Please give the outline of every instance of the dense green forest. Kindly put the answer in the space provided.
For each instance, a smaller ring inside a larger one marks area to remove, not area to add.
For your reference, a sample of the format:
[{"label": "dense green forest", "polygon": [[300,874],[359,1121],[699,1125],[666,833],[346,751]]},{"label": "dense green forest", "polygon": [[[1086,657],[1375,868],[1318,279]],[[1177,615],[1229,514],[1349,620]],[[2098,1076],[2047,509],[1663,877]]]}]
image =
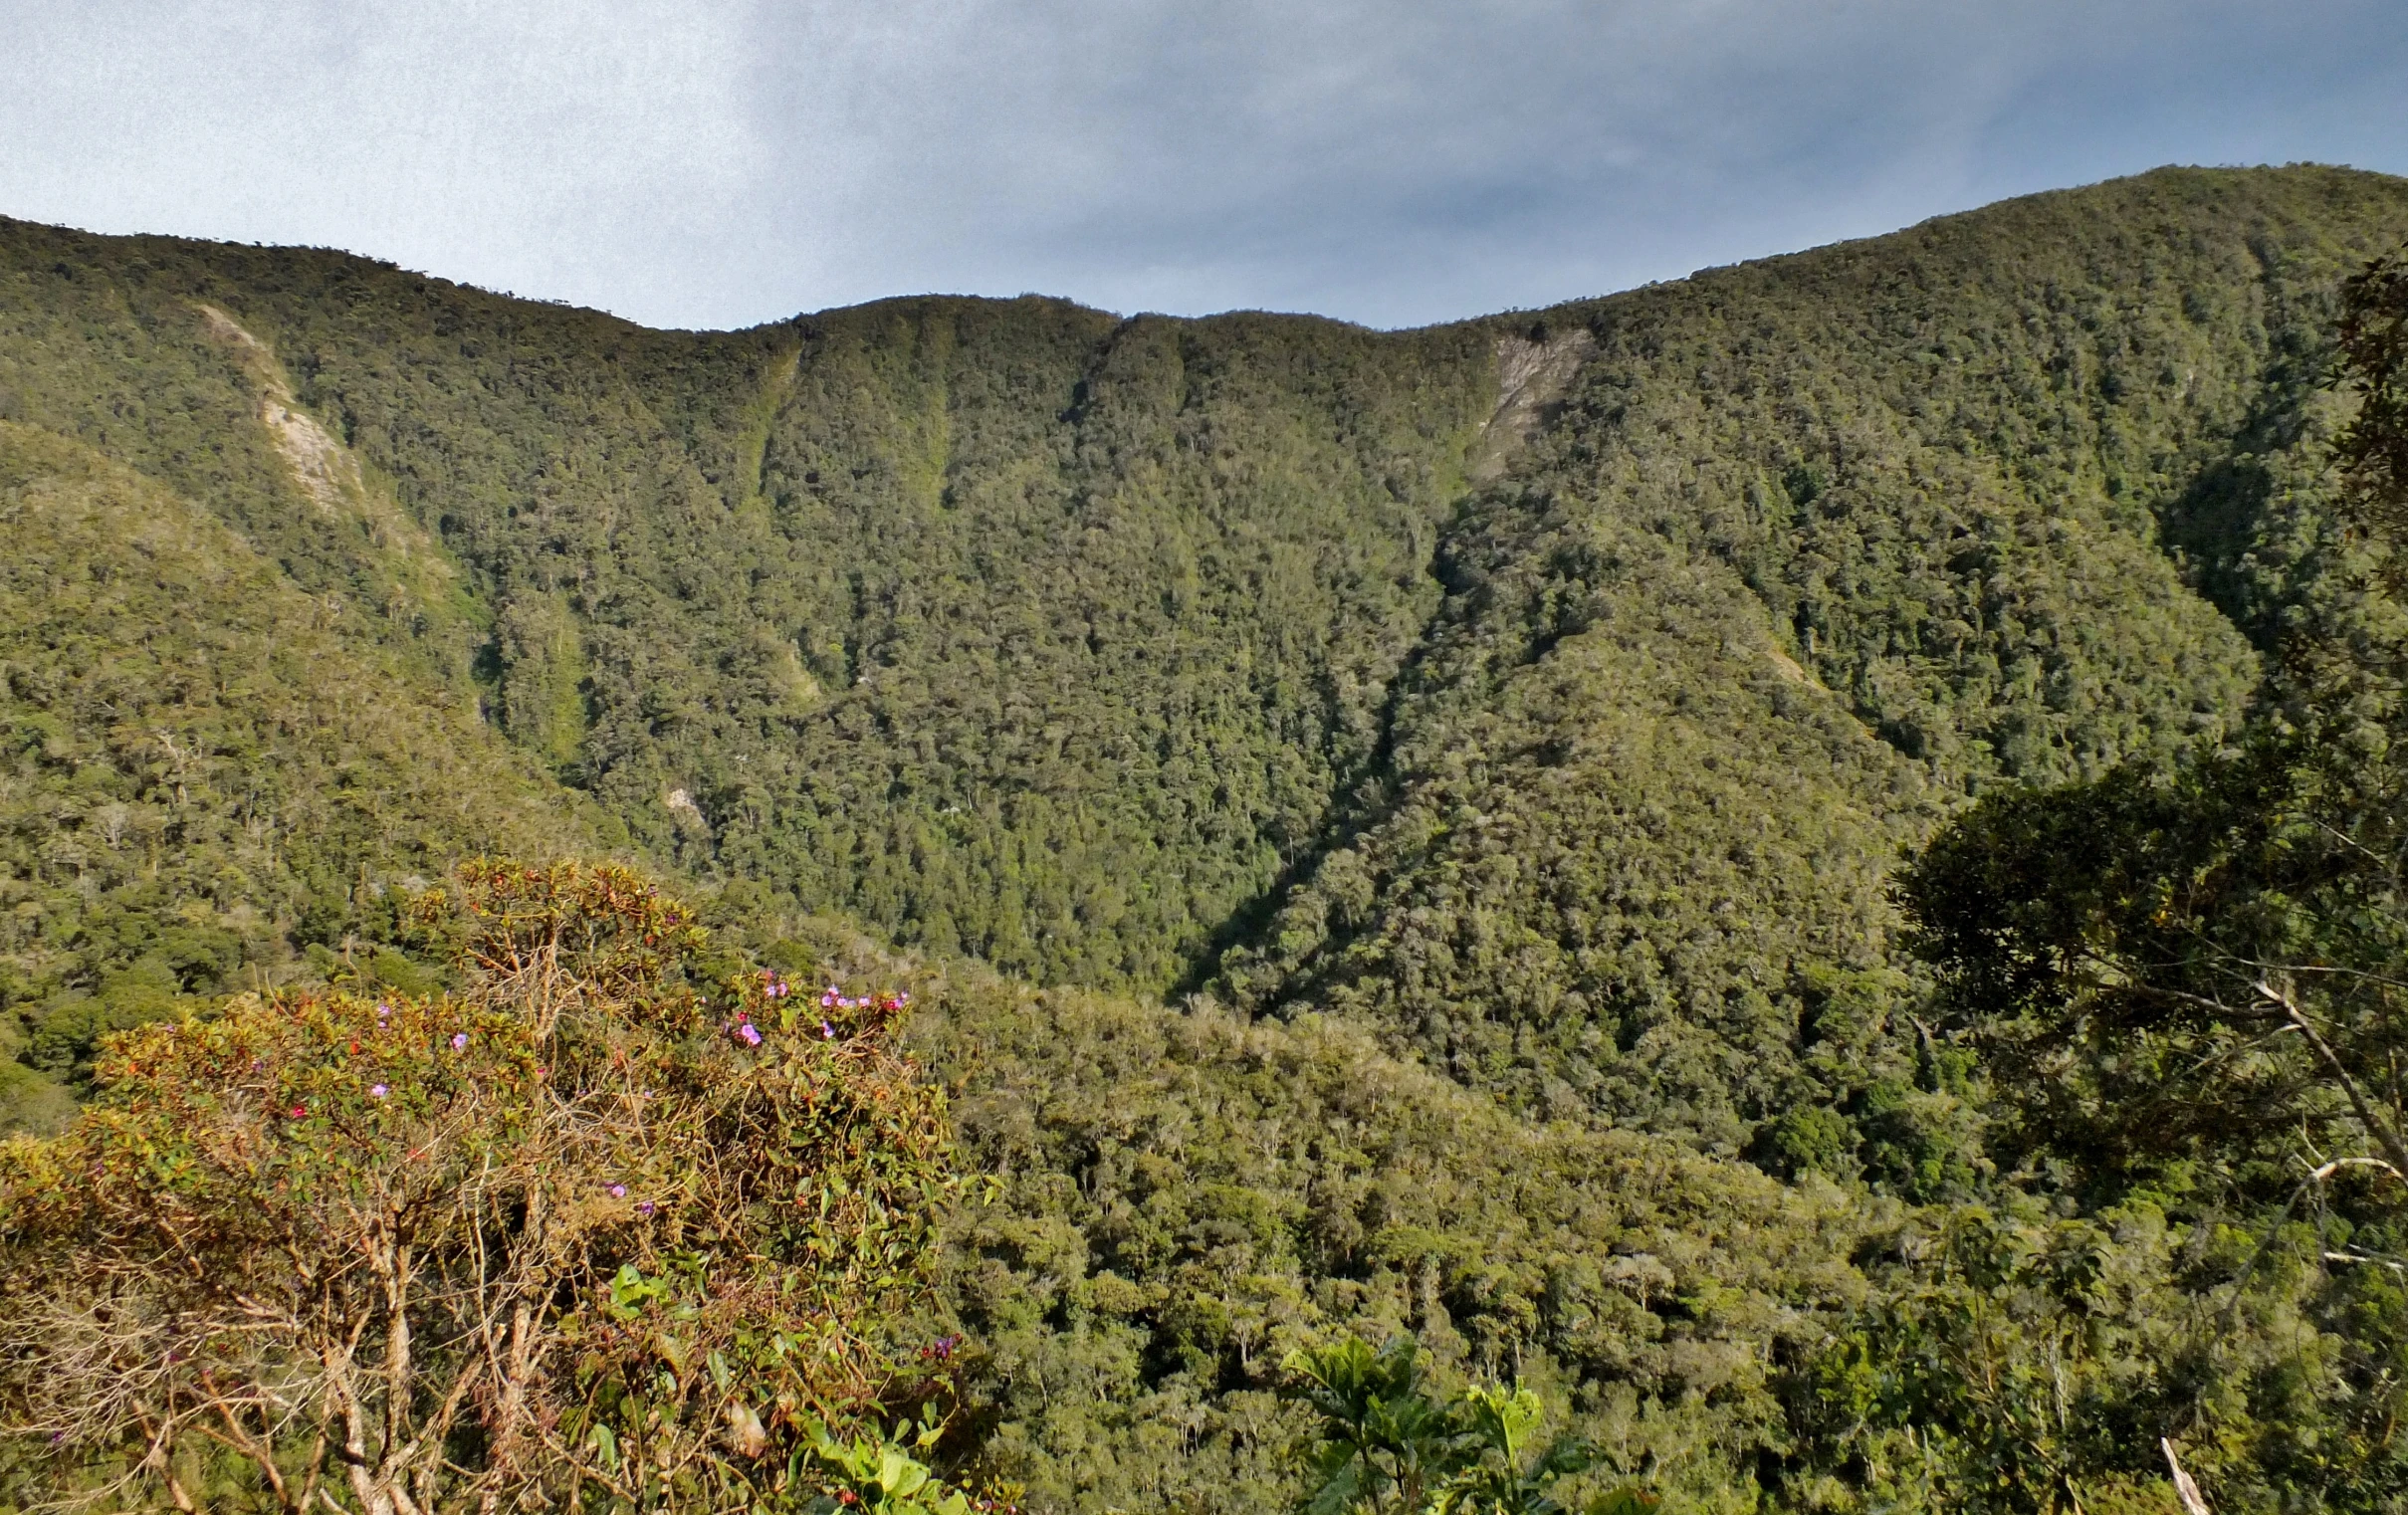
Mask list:
[{"label": "dense green forest", "polygon": [[0,565],[0,636],[6,644],[8,773],[0,797],[8,906],[4,1093],[33,1115],[58,1103],[43,1077],[75,1074],[96,1036],[244,985],[247,972],[348,965],[413,982],[416,972],[387,948],[403,892],[442,876],[463,852],[508,845],[537,854],[600,846],[597,832],[447,689],[348,629],[360,614],[338,595],[304,591],[224,524],[166,487],[58,434],[0,421],[0,509],[10,547]]},{"label": "dense green forest", "polygon": [[[2398,639],[2358,411],[2388,391],[2336,387],[2349,277],[2408,238],[2408,182],[2307,167],[2163,171],[1580,304],[1401,333],[1266,314],[1125,320],[1055,300],[902,299],[730,333],[662,333],[327,253],[88,235],[0,220],[0,1123],[51,1130],[90,1080],[99,1036],[253,986],[453,982],[402,907],[461,855],[619,856],[697,892],[719,941],[776,972],[910,986],[912,1051],[952,1096],[962,1164],[998,1188],[947,1212],[926,1339],[960,1337],[963,1454],[1037,1510],[1277,1510],[1296,1500],[1309,1415],[1282,1388],[1296,1347],[1410,1335],[1441,1383],[1522,1380],[1598,1450],[1598,1486],[1638,1480],[1675,1509],[2178,1509],[2160,1437],[2175,1440],[2220,1509],[2396,1509],[2408,1490],[2396,1202],[2370,1174],[2299,1178],[2381,1126],[2350,1099],[2398,1102],[2386,999],[2320,999],[2230,963],[2395,970],[2387,875],[2346,864],[2397,844],[2389,760]],[[2254,1040],[2286,1001],[2338,1036],[2332,1061],[2272,1062]],[[2200,1100],[2185,1061],[2248,1071],[2231,1103]],[[2134,983],[2226,1010],[2177,1025]]]}]

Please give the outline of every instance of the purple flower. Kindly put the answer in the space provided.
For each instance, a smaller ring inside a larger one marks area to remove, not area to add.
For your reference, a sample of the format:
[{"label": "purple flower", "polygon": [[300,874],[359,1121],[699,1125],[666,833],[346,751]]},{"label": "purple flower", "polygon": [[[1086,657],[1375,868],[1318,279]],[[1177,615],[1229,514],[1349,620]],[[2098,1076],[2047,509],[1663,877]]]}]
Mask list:
[{"label": "purple flower", "polygon": [[624,1198],[627,1192],[626,1185],[614,1183],[608,1187],[608,1192],[614,1198]]},{"label": "purple flower", "polygon": [[651,1201],[647,1200],[638,1202],[636,1209],[639,1216],[650,1217],[655,1211],[656,1205]]},{"label": "purple flower", "polygon": [[744,1023],[738,1029],[738,1035],[750,1046],[758,1046],[762,1044],[763,1038],[762,1034],[756,1027],[749,1023]]},{"label": "purple flower", "polygon": [[382,1083],[378,1083],[371,1086],[368,1091],[370,1097],[381,1100],[386,1097],[389,1092],[388,1086]]},{"label": "purple flower", "polygon": [[469,1045],[469,1035],[465,1032],[457,1032],[451,1039],[452,1048],[456,1051],[464,1051]]},{"label": "purple flower", "polygon": [[375,1012],[379,1019],[383,1019],[389,1016],[390,1012],[389,1003],[379,1002],[376,1006]]},{"label": "purple flower", "polygon": [[836,1033],[832,1025],[828,1021],[822,1020],[821,1027],[823,1038],[833,1039]]}]

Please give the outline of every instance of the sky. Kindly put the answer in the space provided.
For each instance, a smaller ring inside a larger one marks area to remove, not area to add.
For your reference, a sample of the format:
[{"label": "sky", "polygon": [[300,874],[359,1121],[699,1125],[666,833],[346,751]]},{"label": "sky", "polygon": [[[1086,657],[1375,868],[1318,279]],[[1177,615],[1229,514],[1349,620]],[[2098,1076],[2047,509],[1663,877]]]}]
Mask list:
[{"label": "sky", "polygon": [[1536,307],[1900,226],[2009,196],[2180,163],[2331,162],[2408,174],[2408,0],[0,0],[0,214],[91,229],[337,247],[485,288],[596,307],[656,326],[737,326],[897,294],[1045,292],[1116,312],[1308,311],[1389,327]]}]

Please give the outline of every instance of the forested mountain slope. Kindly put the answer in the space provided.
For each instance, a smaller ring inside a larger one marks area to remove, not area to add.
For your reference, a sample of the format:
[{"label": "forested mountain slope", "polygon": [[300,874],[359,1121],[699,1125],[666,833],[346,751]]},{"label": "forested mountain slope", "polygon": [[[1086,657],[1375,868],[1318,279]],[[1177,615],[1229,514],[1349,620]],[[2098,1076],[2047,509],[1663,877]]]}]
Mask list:
[{"label": "forested mountain slope", "polygon": [[387,940],[399,897],[480,848],[523,848],[537,856],[597,848],[594,825],[443,689],[345,632],[359,614],[336,596],[308,594],[210,515],[161,485],[59,435],[0,421],[0,709],[7,740],[0,779],[0,982],[8,1001],[0,1017],[0,1114],[40,1118],[56,1105],[50,1083],[88,1055],[94,1036],[298,968],[300,952],[376,962],[355,943]]},{"label": "forested mountain slope", "polygon": [[[729,333],[663,333],[329,255],[0,226],[0,657],[7,701],[5,1001],[22,1119],[40,1118],[96,1029],[252,974],[416,971],[386,944],[393,887],[469,850],[622,851],[719,889],[718,925],[766,953],[906,973],[827,922],[845,917],[933,968],[922,1050],[959,1089],[968,1152],[1007,1182],[997,1208],[957,1218],[949,1311],[979,1339],[987,1428],[1045,1506],[1269,1509],[1288,1496],[1272,1383],[1280,1344],[1351,1321],[1416,1330],[1452,1369],[1520,1370],[1561,1391],[1580,1421],[1700,1505],[1745,1508],[1790,1452],[1778,1386],[1890,1262],[1937,1255],[1907,1209],[1979,1187],[1982,1114],[1963,1053],[1919,1022],[1927,985],[1898,948],[1887,882],[1902,853],[1985,788],[2081,776],[2235,729],[2266,682],[2271,654],[2328,592],[2321,366],[2338,278],[2408,235],[2408,182],[2301,168],[2161,172],[1546,312],[1385,334],[1302,317],[1116,318],[1053,300],[905,299]],[[2163,1223],[2115,1215],[2126,1299],[2146,1318],[2192,1266]]]},{"label": "forested mountain slope", "polygon": [[[2315,351],[2337,274],[2408,227],[2402,185],[2373,175],[2298,170],[2158,173],[1529,317],[1384,335],[1303,318],[1116,319],[1054,301],[902,300],[724,335],[649,332],[592,314],[504,300],[336,255],[84,236],[10,222],[0,240],[0,413],[79,440],[216,512],[309,592],[342,596],[363,636],[475,697],[488,722],[665,861],[1041,980],[1160,992],[1204,986],[1247,1008],[1361,1008],[1461,1080],[1740,1146],[1770,1112],[1861,1085],[1894,993],[1880,881],[1899,847],[1982,782],[2079,774],[2233,721],[2313,548],[2289,462],[2312,424]],[[1551,352],[1562,395],[1487,435],[1503,355]],[[296,423],[330,448],[316,497],[292,451]]]},{"label": "forested mountain slope", "polygon": [[1504,481],[1463,504],[1434,564],[1449,593],[1398,691],[1393,752],[1379,784],[1264,935],[1221,966],[1240,1003],[1362,1007],[1459,1077],[1739,1141],[1748,1122],[1863,1080],[1863,1036],[1893,1008],[1879,884],[1897,845],[1984,782],[2061,780],[2228,728],[2241,716],[2279,626],[2314,575],[2317,361],[2339,278],[2403,232],[2398,182],[2302,170],[2258,176],[2174,172],[1997,207],[1878,240],[1748,266],[1546,315],[1549,326],[1586,321],[1599,341],[1547,433]]}]

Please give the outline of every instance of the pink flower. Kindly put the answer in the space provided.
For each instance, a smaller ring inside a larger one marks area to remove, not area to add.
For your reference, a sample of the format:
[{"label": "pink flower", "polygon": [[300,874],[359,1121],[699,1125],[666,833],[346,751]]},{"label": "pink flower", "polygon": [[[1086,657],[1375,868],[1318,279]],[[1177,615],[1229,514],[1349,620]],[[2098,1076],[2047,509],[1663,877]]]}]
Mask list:
[{"label": "pink flower", "polygon": [[289,1117],[296,1120],[306,1118],[307,1114],[306,1106],[297,1104],[290,1108]]},{"label": "pink flower", "polygon": [[622,1184],[614,1184],[608,1187],[608,1192],[614,1198],[624,1198],[627,1192],[626,1187]]},{"label": "pink flower", "polygon": [[451,1039],[451,1046],[456,1051],[465,1051],[469,1044],[469,1035],[465,1032],[457,1032]]},{"label": "pink flower", "polygon": [[749,1023],[740,1025],[737,1034],[750,1046],[758,1046],[762,1044],[763,1037],[760,1031]]},{"label": "pink flower", "polygon": [[371,1086],[368,1091],[369,1095],[373,1098],[381,1100],[387,1096],[389,1092],[388,1086],[382,1083],[378,1083]]}]

